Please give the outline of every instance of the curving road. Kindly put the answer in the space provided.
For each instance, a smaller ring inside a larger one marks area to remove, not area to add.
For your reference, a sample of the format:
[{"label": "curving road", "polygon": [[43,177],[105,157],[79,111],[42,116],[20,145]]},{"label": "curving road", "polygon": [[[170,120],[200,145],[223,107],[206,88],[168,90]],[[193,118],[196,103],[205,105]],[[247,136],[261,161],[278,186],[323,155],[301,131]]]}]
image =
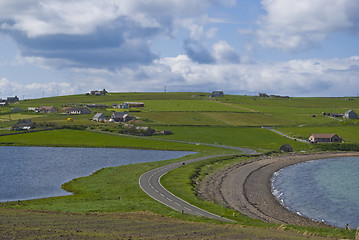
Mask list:
[{"label": "curving road", "polygon": [[211,213],[192,205],[185,201],[179,198],[171,193],[162,186],[160,182],[161,177],[170,171],[174,169],[190,163],[201,161],[212,158],[226,156],[231,156],[234,154],[227,154],[223,155],[219,155],[203,157],[189,160],[183,162],[179,162],[163,166],[152,170],[141,175],[139,179],[139,184],[143,191],[149,195],[149,196],[175,210],[188,214],[204,217],[225,221],[234,222],[234,221]]}]

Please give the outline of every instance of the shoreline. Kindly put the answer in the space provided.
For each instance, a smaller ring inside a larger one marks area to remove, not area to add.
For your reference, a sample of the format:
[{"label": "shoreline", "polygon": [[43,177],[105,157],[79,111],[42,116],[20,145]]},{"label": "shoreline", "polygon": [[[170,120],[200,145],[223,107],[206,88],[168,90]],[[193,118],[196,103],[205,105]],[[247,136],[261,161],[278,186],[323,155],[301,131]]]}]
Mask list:
[{"label": "shoreline", "polygon": [[198,190],[202,198],[206,200],[221,202],[226,206],[235,210],[246,216],[269,222],[281,224],[290,224],[306,226],[310,226],[333,227],[322,222],[313,220],[309,218],[296,214],[285,207],[278,201],[272,193],[271,183],[271,179],[274,173],[285,167],[299,163],[314,160],[330,158],[355,156],[359,156],[359,153],[351,152],[341,152],[337,153],[329,152],[324,153],[304,154],[296,153],[273,157],[269,156],[252,159],[248,161],[241,162],[219,171],[208,177],[199,185]]}]

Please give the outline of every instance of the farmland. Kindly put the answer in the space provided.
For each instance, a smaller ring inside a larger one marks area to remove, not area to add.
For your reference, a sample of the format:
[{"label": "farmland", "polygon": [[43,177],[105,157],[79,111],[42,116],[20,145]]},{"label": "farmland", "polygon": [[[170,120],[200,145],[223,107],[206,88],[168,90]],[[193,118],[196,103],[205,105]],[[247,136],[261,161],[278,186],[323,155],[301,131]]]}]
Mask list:
[{"label": "farmland", "polygon": [[[343,138],[344,143],[359,144],[359,119],[331,118],[321,113],[343,113],[350,108],[359,114],[359,97],[349,101],[345,98],[262,98],[254,96],[245,96],[227,95],[223,97],[211,98],[208,93],[109,93],[104,96],[77,95],[25,100],[11,104],[7,107],[0,107],[0,145],[21,146],[91,147],[100,147],[169,150],[181,150],[197,152],[196,156],[206,156],[221,153],[230,153],[236,155],[229,159],[212,160],[204,163],[186,167],[187,172],[176,172],[168,174],[164,179],[167,185],[176,181],[179,189],[189,201],[199,202],[211,210],[231,216],[231,211],[215,203],[204,202],[197,197],[189,183],[191,178],[198,169],[209,174],[215,170],[245,159],[237,156],[242,152],[212,146],[200,145],[202,143],[250,148],[262,153],[271,154],[280,154],[279,147],[288,142],[296,152],[317,152],[315,145],[289,139],[263,128],[269,126],[296,139],[307,139],[311,133],[335,133]],[[80,214],[112,212],[123,214],[134,212],[138,214],[148,211],[157,218],[162,215],[169,218],[177,218],[182,220],[200,221],[206,224],[214,224],[211,220],[182,215],[158,203],[143,193],[138,186],[138,178],[143,172],[174,161],[182,161],[190,157],[155,163],[138,164],[105,169],[99,171],[90,176],[77,179],[63,185],[63,188],[76,194],[64,197],[51,198],[0,204],[0,214],[13,214],[6,209],[21,209],[24,215],[29,211],[45,211],[66,212]],[[93,122],[92,117],[97,113],[104,113],[108,120],[113,111],[127,111],[123,109],[111,108],[112,104],[119,104],[125,102],[142,102],[146,106],[127,109],[130,115],[138,119],[127,123],[137,127],[148,127],[158,130],[170,130],[172,135],[134,136],[123,135],[124,124],[109,122]],[[253,227],[252,232],[264,237],[267,230],[274,238],[281,235],[275,229],[280,226],[240,217],[239,224]],[[337,230],[329,231],[325,229],[307,229],[292,227],[291,229],[298,229],[299,233],[308,232],[324,236],[353,237],[353,233],[344,233]],[[108,105],[105,107],[90,107],[91,114],[83,115],[65,115],[64,107],[82,107],[88,104]],[[15,131],[10,128],[20,119],[31,119],[35,124],[34,131]],[[53,106],[59,109],[59,113],[36,113],[27,109],[28,107]],[[74,218],[82,218],[84,215],[75,215]],[[292,233],[291,237],[296,238],[298,233]],[[113,219],[119,216],[109,214]],[[134,213],[127,216],[132,219]],[[14,107],[17,112],[11,112]],[[121,201],[117,200],[121,194]],[[184,142],[199,143],[189,144]]]}]

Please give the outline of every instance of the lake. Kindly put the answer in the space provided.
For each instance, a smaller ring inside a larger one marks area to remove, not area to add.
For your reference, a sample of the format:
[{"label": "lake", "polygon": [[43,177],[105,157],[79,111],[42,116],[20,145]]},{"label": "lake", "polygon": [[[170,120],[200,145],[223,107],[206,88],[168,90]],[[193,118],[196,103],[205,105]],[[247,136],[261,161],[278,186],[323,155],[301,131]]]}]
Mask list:
[{"label": "lake", "polygon": [[343,157],[339,158],[325,159],[306,162],[286,167],[275,173],[272,179],[272,192],[283,205],[290,210],[298,214],[335,226],[344,228],[347,223],[351,229],[359,227],[359,157]]},{"label": "lake", "polygon": [[75,178],[90,175],[94,172],[102,168],[139,163],[159,161],[177,158],[191,154],[195,152],[175,151],[137,150],[129,149],[107,148],[72,148],[40,147],[22,147],[0,146],[0,162],[1,166],[0,171],[0,202],[34,199],[57,196],[63,196],[71,194],[61,188],[61,185]]}]

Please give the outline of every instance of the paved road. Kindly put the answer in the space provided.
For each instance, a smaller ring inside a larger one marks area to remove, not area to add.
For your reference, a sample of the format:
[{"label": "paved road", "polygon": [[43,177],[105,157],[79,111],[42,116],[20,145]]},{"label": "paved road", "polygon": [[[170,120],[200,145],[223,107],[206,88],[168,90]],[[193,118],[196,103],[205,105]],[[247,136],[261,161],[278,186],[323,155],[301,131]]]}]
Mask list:
[{"label": "paved road", "polygon": [[232,155],[230,154],[223,155],[210,156],[193,159],[187,161],[175,163],[163,166],[159,168],[154,169],[141,175],[139,179],[139,184],[143,191],[145,192],[154,199],[166,205],[171,208],[184,213],[199,216],[230,222],[234,222],[234,221],[211,213],[192,205],[185,201],[177,197],[168,191],[161,185],[160,181],[161,177],[170,171],[176,168],[183,166],[183,164],[187,164],[195,162],[201,161],[212,158]]}]

